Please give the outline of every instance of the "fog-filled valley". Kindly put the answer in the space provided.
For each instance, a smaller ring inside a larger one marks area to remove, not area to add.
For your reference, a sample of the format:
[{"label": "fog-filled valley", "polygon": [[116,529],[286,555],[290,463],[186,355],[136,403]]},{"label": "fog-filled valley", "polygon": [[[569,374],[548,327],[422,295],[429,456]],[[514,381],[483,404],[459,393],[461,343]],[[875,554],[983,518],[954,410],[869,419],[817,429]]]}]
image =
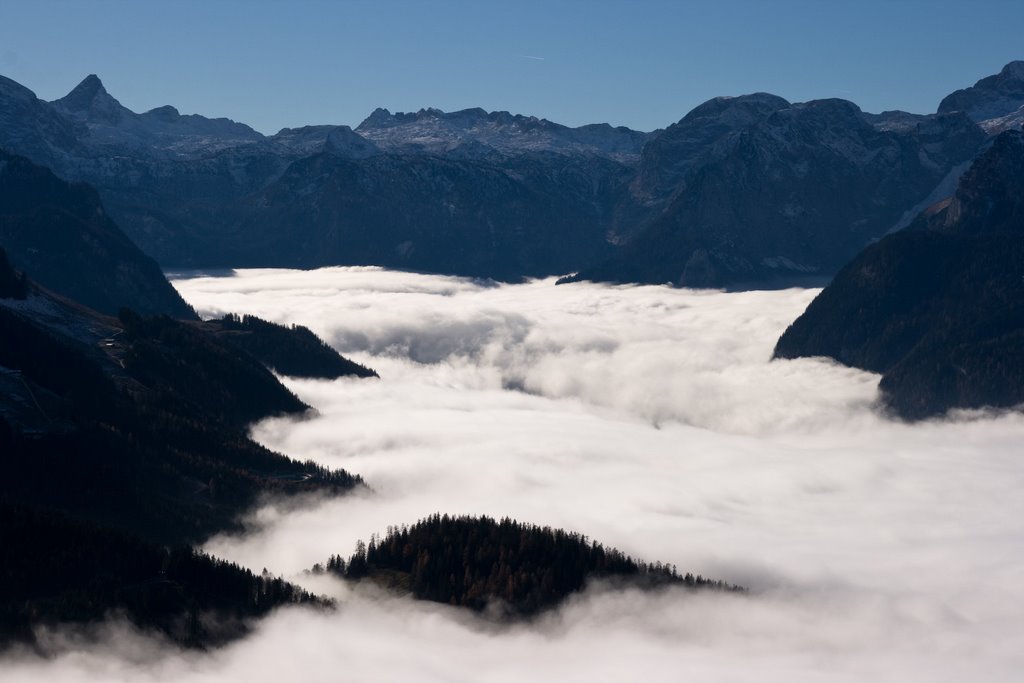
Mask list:
[{"label": "fog-filled valley", "polygon": [[842,3],[634,0],[496,3],[420,2],[278,2],[74,3],[0,3],[0,683],[287,681],[781,681],[1020,681],[1024,663],[1024,71],[1019,35],[1024,3]]},{"label": "fog-filled valley", "polygon": [[[188,653],[133,631],[114,615],[102,627],[44,633],[49,659],[16,648],[2,656],[3,680],[520,680],[708,680],[749,680],[753,670],[764,680],[1014,680],[1024,662],[1022,556],[1024,470],[1019,463],[1024,421],[1019,413],[960,413],[911,425],[889,419],[877,410],[877,376],[821,359],[770,360],[777,338],[817,294],[817,290],[725,292],[651,286],[561,285],[550,279],[510,284],[364,268],[331,268],[312,271],[254,270],[172,276],[173,285],[204,319],[235,312],[308,327],[346,356],[379,372],[380,379],[282,380],[315,414],[264,420],[251,428],[257,442],[292,457],[360,474],[370,489],[330,499],[268,500],[245,520],[246,532],[211,537],[204,550],[257,571],[264,569],[339,600],[335,611],[285,607],[263,621],[249,637],[210,654]],[[334,554],[349,554],[357,541],[437,512],[504,517],[576,531],[634,555],[748,587],[746,594],[616,590],[598,583],[531,621],[511,624],[303,572]]]}]

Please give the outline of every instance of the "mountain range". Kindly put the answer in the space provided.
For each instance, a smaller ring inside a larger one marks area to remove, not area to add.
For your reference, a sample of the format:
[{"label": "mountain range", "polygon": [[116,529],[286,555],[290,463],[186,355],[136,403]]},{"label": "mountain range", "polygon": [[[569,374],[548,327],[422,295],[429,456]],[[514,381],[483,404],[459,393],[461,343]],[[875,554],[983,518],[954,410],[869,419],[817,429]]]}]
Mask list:
[{"label": "mountain range", "polygon": [[866,113],[843,99],[793,103],[767,93],[711,99],[665,129],[647,133],[601,123],[573,128],[533,117],[473,109],[447,113],[434,109],[398,114],[379,108],[358,126],[315,125],[263,135],[239,122],[181,114],[169,105],[138,114],[124,107],[91,75],[64,97],[47,103],[19,84],[0,76],[0,146],[52,168],[58,176],[94,185],[107,212],[139,247],[165,267],[314,266],[365,264],[513,280],[526,276],[575,273],[578,279],[724,287],[762,286],[799,280],[825,280],[869,242],[906,225],[922,208],[951,194],[959,176],[995,133],[1014,126],[1024,102],[1024,62],[1012,62],[999,73],[944,98],[936,114]]}]

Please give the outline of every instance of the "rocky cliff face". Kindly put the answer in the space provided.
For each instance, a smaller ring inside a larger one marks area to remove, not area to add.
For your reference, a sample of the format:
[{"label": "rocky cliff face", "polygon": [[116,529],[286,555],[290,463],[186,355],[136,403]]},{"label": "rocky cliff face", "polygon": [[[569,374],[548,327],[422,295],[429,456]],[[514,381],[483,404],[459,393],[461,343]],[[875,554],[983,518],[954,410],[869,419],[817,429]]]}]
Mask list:
[{"label": "rocky cliff face", "polygon": [[940,414],[951,408],[1008,407],[1024,402],[1024,135],[1008,131],[999,136],[963,177],[955,196],[923,213],[910,228],[872,245],[847,265],[780,338],[774,354],[778,357],[829,356],[845,364],[884,374],[880,383],[884,403],[899,416],[914,419]]}]

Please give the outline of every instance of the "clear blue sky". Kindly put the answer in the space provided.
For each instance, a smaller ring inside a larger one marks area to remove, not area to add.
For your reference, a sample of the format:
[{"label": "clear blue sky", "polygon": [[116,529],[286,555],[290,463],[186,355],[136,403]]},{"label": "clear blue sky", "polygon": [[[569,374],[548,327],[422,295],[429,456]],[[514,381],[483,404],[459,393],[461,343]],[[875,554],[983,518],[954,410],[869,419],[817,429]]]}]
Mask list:
[{"label": "clear blue sky", "polygon": [[603,121],[648,130],[671,124],[696,105],[714,95],[769,91],[795,101],[829,97],[849,98],[868,111],[891,109],[932,112],[943,95],[1000,69],[1007,61],[1024,58],[1024,0],[757,1],[723,0],[716,2],[656,1],[423,1],[245,2],[0,0],[0,71],[49,100],[63,95],[89,73],[96,73],[123,104],[138,112],[169,103],[186,113],[231,117],[265,132],[311,123],[357,124],[377,106],[406,112],[430,106],[451,110],[475,106],[535,115],[571,125]]}]

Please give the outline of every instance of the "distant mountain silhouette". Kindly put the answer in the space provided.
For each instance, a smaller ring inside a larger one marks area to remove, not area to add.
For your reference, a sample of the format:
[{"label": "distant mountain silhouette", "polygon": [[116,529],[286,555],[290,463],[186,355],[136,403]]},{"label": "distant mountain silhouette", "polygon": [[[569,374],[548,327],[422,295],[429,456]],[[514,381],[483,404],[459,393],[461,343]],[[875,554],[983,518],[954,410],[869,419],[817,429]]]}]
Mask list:
[{"label": "distant mountain silhouette", "polygon": [[923,208],[949,196],[988,136],[1024,122],[1020,62],[1011,62],[1000,73],[945,98],[937,114],[863,113],[851,102],[827,99],[795,104],[766,93],[711,99],[665,130],[646,133],[600,123],[572,128],[536,117],[472,109],[450,112],[429,108],[408,114],[376,110],[358,126],[312,125],[265,136],[238,122],[181,114],[170,105],[139,114],[123,106],[91,75],[66,96],[49,104],[9,79],[0,80],[0,145],[52,167],[62,177],[95,185],[112,217],[141,248],[165,266],[198,267],[366,265],[514,280],[527,276],[575,273],[571,279],[743,288],[825,281],[869,242],[905,226]]}]

